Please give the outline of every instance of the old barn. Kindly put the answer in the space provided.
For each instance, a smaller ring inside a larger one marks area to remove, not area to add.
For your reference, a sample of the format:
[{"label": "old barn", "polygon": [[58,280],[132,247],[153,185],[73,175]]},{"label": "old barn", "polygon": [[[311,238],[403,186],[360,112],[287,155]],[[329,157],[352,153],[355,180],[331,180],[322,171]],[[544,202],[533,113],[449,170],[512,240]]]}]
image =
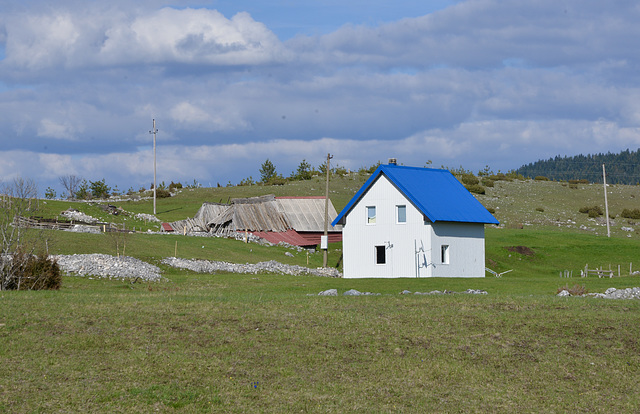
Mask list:
[{"label": "old barn", "polygon": [[[296,246],[314,246],[320,243],[320,236],[324,233],[325,197],[277,197],[271,195],[257,197],[234,199],[228,204],[216,203],[204,203],[197,213],[195,217],[163,225],[166,230],[184,233],[201,232],[207,232],[219,235],[233,236],[237,233],[249,233],[267,240],[273,243],[285,242]],[[328,230],[329,242],[337,242],[342,240],[341,225],[334,226],[330,224]],[[329,223],[338,215],[335,208],[329,199]]]}]

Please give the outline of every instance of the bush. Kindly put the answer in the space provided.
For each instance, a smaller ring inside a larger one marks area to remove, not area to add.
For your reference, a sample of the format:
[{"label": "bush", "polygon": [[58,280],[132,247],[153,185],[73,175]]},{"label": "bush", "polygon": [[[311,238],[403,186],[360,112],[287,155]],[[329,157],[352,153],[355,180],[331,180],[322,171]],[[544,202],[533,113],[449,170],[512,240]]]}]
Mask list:
[{"label": "bush", "polygon": [[156,188],[156,198],[166,198],[171,197],[171,193],[167,190],[158,188],[157,190]]},{"label": "bush", "polygon": [[49,258],[45,255],[38,256],[30,255],[19,252],[12,256],[8,263],[3,266],[11,266],[8,279],[3,281],[3,288],[7,290],[57,290],[61,287],[62,281],[61,272],[59,266],[55,260]]},{"label": "bush", "polygon": [[549,178],[548,178],[544,176],[536,176],[534,179],[534,180],[539,181],[549,181]]},{"label": "bush", "polygon": [[495,214],[496,210],[494,207],[488,207],[486,208],[491,214]]},{"label": "bush", "polygon": [[487,178],[486,178],[482,180],[482,185],[484,185],[486,187],[490,187],[490,188],[494,187],[495,183],[495,181],[491,179]]},{"label": "bush", "polygon": [[169,191],[173,191],[175,190],[182,189],[183,187],[183,186],[180,182],[176,183],[175,183],[172,181],[168,187]]},{"label": "bush", "polygon": [[574,185],[581,184],[588,184],[590,183],[589,180],[585,179],[581,179],[577,180],[573,179],[575,180],[568,180],[569,184],[576,184]]},{"label": "bush", "polygon": [[604,214],[603,209],[599,206],[586,206],[579,209],[579,212],[584,214],[588,214],[592,218],[600,216]]},{"label": "bush", "polygon": [[479,179],[475,176],[471,174],[462,174],[460,178],[461,182],[467,186],[478,185],[479,183]]},{"label": "bush", "polygon": [[479,184],[476,184],[472,185],[465,185],[466,189],[472,193],[481,194],[485,194],[485,187]]},{"label": "bush", "polygon": [[636,219],[640,219],[640,209],[632,209],[634,210],[628,209],[624,209],[620,215],[624,218]]},{"label": "bush", "polygon": [[545,211],[543,207],[536,207],[536,208],[535,210],[539,212],[543,212]]}]

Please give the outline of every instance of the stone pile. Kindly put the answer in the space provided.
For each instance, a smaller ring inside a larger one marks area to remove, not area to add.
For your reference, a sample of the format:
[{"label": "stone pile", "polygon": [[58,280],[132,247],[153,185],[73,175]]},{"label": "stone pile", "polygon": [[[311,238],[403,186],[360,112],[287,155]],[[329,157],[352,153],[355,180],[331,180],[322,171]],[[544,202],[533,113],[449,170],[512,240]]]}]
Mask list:
[{"label": "stone pile", "polygon": [[69,208],[68,210],[61,212],[61,215],[71,220],[78,221],[91,224],[99,222],[96,218],[85,214],[77,210]]},{"label": "stone pile", "polygon": [[76,254],[72,255],[60,255],[52,256],[57,262],[64,272],[74,274],[80,276],[125,280],[138,278],[144,281],[160,281],[162,278],[160,269],[158,267],[134,258],[125,256],[116,257],[103,254]]},{"label": "stone pile", "polygon": [[[583,296],[610,299],[640,299],[640,287],[632,287],[634,288],[619,289],[613,288],[609,288],[603,293],[590,293]],[[556,296],[564,297],[568,296],[572,296],[567,290],[563,290]]]},{"label": "stone pile", "polygon": [[196,260],[190,259],[183,259],[172,257],[163,259],[162,263],[177,268],[186,269],[200,273],[213,273],[220,272],[250,274],[265,273],[270,273],[294,275],[303,275],[307,274],[326,277],[341,277],[340,271],[332,268],[322,268],[312,269],[300,266],[283,264],[275,261],[260,262],[256,264],[236,264],[219,261]]},{"label": "stone pile", "polygon": [[[436,290],[429,292],[413,292],[413,294],[418,295],[432,295],[455,294],[477,294],[486,295],[489,293],[483,290],[469,289],[465,290],[467,291],[462,292],[458,292],[446,290],[442,291]],[[411,291],[406,290],[400,293],[403,294],[412,294]]]}]

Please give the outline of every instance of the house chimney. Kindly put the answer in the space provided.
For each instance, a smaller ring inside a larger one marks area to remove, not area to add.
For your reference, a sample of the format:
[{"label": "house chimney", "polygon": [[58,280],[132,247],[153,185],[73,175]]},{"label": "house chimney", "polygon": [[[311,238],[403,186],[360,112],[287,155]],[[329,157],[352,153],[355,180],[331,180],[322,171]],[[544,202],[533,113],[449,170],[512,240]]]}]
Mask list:
[{"label": "house chimney", "polygon": [[395,158],[389,158],[388,163],[390,165],[397,165],[397,159]]}]

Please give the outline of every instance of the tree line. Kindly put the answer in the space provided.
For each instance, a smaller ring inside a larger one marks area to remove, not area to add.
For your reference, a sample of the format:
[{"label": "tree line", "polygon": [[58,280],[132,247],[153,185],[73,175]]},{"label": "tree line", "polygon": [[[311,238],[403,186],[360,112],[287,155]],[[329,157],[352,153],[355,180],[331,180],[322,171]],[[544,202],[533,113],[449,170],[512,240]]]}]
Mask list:
[{"label": "tree line", "polygon": [[544,160],[540,160],[524,165],[516,170],[519,174],[529,178],[544,177],[558,181],[581,180],[587,180],[594,183],[603,183],[603,163],[605,166],[607,183],[634,185],[640,183],[640,149],[632,152],[628,149],[617,153],[604,153],[570,156],[558,156]]}]

